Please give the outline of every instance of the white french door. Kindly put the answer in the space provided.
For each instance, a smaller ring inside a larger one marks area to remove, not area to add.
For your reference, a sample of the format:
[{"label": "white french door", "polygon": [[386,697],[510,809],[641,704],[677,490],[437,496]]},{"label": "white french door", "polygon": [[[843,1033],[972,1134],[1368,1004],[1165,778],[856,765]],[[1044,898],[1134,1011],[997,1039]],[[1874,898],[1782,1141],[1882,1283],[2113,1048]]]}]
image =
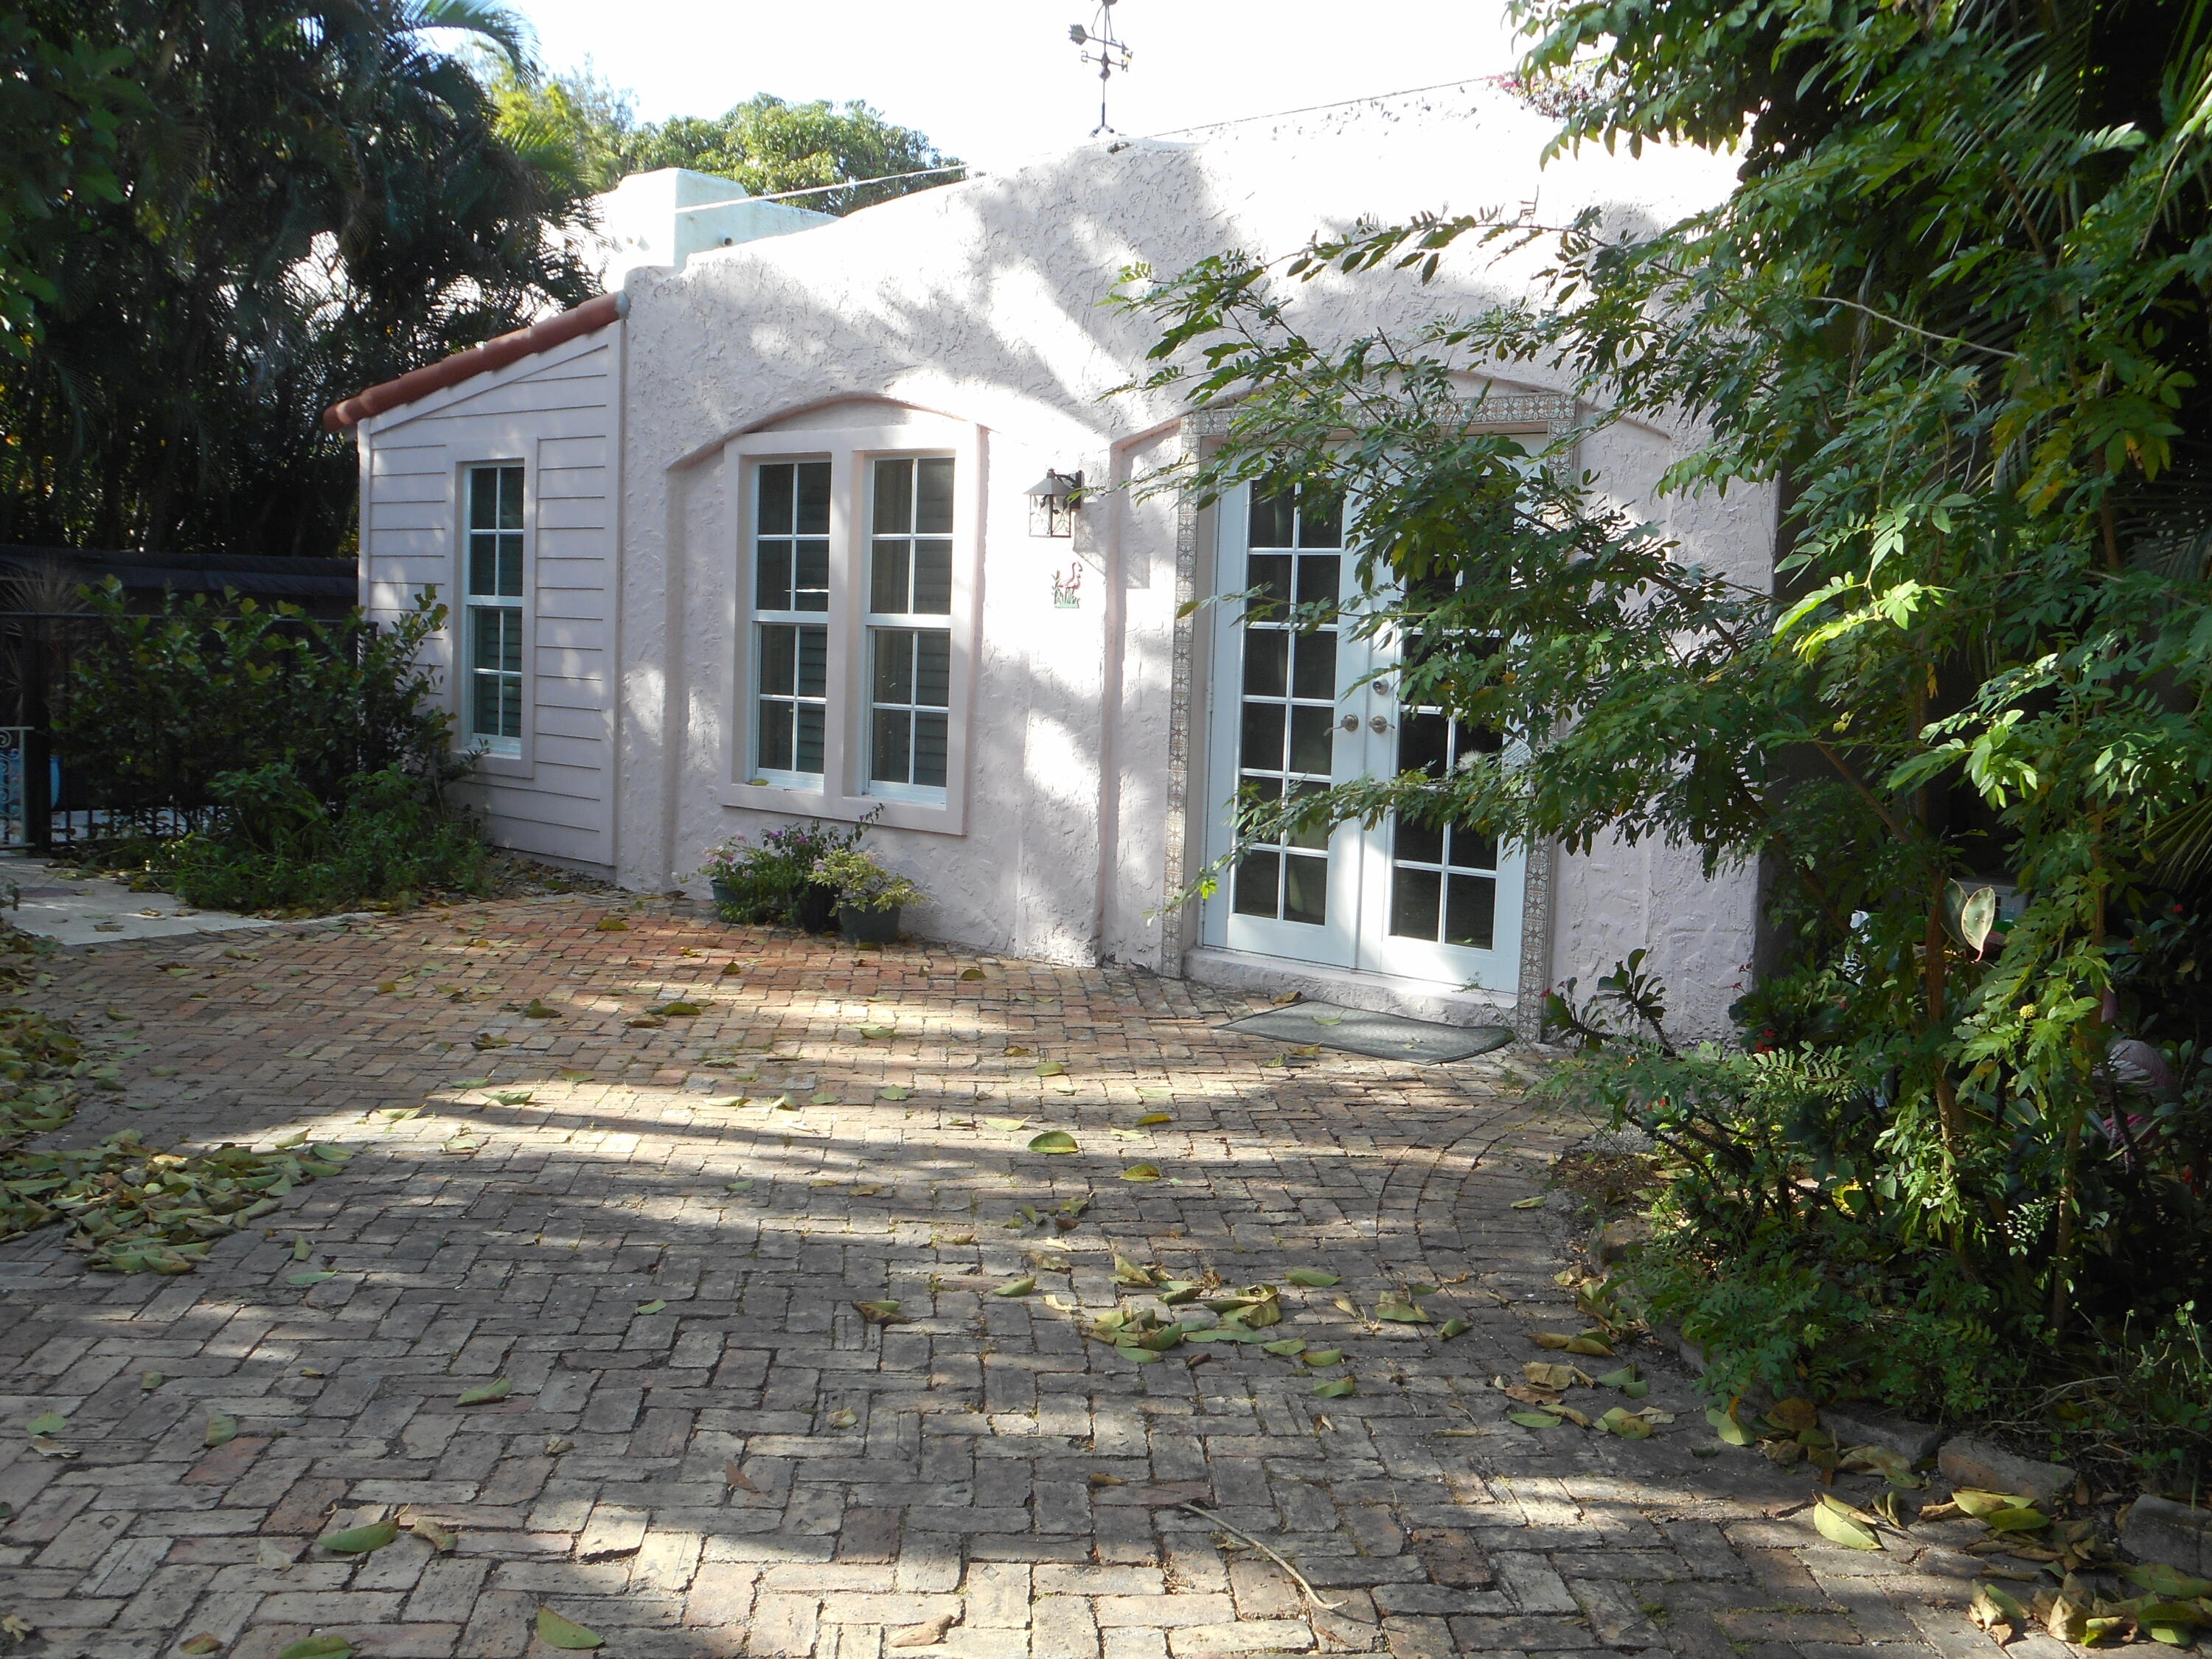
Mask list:
[{"label": "white french door", "polygon": [[[1425,769],[1437,775],[1493,740],[1436,710],[1403,705],[1396,696],[1399,641],[1354,638],[1351,618],[1301,629],[1291,608],[1329,600],[1351,610],[1361,598],[1342,537],[1342,503],[1300,491],[1277,495],[1245,488],[1219,504],[1217,592],[1252,596],[1215,606],[1209,778],[1209,859],[1228,854],[1233,843],[1237,800],[1292,799],[1362,777]],[[1370,829],[1355,823],[1245,848],[1205,906],[1201,936],[1215,946],[1355,970],[1511,993],[1517,988],[1523,864],[1519,853],[1462,826],[1401,823],[1392,817]]]}]

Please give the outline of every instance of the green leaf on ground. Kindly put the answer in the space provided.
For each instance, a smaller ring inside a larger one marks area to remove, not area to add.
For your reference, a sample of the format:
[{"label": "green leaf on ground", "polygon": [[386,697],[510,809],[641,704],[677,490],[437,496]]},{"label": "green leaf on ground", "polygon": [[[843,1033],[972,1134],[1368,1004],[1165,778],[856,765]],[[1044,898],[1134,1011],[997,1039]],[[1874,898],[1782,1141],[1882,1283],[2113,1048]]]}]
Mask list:
[{"label": "green leaf on ground", "polygon": [[1860,1551],[1879,1551],[1882,1547],[1873,1528],[1860,1519],[1847,1506],[1840,1504],[1824,1492],[1817,1494],[1812,1517],[1817,1530],[1831,1541]]},{"label": "green leaf on ground", "polygon": [[542,1607],[538,1610],[536,1629],[538,1638],[553,1648],[566,1650],[597,1650],[604,1644],[604,1638],[595,1632],[566,1619],[549,1609]]},{"label": "green leaf on ground", "polygon": [[1328,1288],[1340,1283],[1340,1277],[1319,1269],[1301,1268],[1292,1270],[1285,1276],[1289,1283],[1306,1288]]},{"label": "green leaf on ground", "polygon": [[1036,1279],[1032,1276],[1019,1279],[994,1290],[991,1293],[996,1297],[1008,1298],[1023,1297],[1032,1293],[1036,1288]]},{"label": "green leaf on ground", "polygon": [[220,1652],[223,1644],[221,1640],[210,1632],[203,1632],[190,1638],[179,1644],[179,1651],[187,1655],[202,1656]]},{"label": "green leaf on ground", "polygon": [[1375,1317],[1380,1321],[1405,1323],[1419,1323],[1431,1322],[1428,1316],[1416,1305],[1404,1299],[1386,1295],[1378,1300],[1375,1310]]},{"label": "green leaf on ground", "polygon": [[239,1432],[239,1424],[235,1419],[222,1413],[214,1413],[210,1416],[204,1433],[204,1443],[210,1448],[222,1445],[235,1438]]},{"label": "green leaf on ground", "polygon": [[471,1387],[459,1395],[457,1404],[463,1406],[495,1402],[508,1398],[512,1387],[507,1378],[501,1377],[489,1382]]},{"label": "green leaf on ground", "polygon": [[1052,1077],[1064,1075],[1067,1069],[1064,1062],[1057,1060],[1045,1060],[1039,1063],[1035,1069],[1036,1075],[1042,1077]]},{"label": "green leaf on ground", "polygon": [[857,1301],[853,1304],[860,1312],[866,1323],[880,1325],[902,1320],[899,1300],[878,1300],[875,1301]]},{"label": "green leaf on ground", "polygon": [[1728,1444],[1741,1447],[1749,1446],[1753,1440],[1752,1432],[1729,1413],[1718,1407],[1709,1407],[1705,1415],[1720,1439]]},{"label": "green leaf on ground", "polygon": [[164,1374],[155,1370],[148,1370],[142,1373],[138,1382],[143,1391],[151,1392],[160,1389],[166,1380]]},{"label": "green leaf on ground", "polygon": [[1156,1182],[1163,1178],[1161,1170],[1157,1165],[1147,1163],[1140,1163],[1127,1166],[1119,1177],[1124,1182]]},{"label": "green leaf on ground", "polygon": [[1305,1365],[1314,1368],[1327,1368],[1342,1362],[1343,1350],[1332,1348],[1320,1350],[1308,1349],[1301,1357]]},{"label": "green leaf on ground", "polygon": [[310,1286],[337,1277],[337,1273],[332,1270],[309,1270],[287,1275],[287,1282],[296,1286]]},{"label": "green leaf on ground", "polygon": [[880,1091],[880,1097],[884,1100],[893,1102],[902,1102],[911,1097],[911,1091],[899,1085],[887,1085]]},{"label": "green leaf on ground", "polygon": [[355,1650],[344,1638],[329,1635],[319,1635],[311,1637],[289,1645],[279,1651],[276,1659],[352,1659]]},{"label": "green leaf on ground", "polygon": [[332,1553],[348,1554],[366,1554],[387,1546],[397,1538],[399,1528],[396,1520],[388,1519],[323,1536],[318,1541],[321,1547]]},{"label": "green leaf on ground", "polygon": [[1357,1390],[1357,1378],[1347,1376],[1317,1383],[1313,1387],[1312,1393],[1316,1397],[1330,1399],[1347,1397],[1355,1395]]},{"label": "green leaf on ground", "polygon": [[291,1255],[295,1261],[304,1261],[310,1259],[312,1253],[312,1247],[307,1238],[301,1237],[295,1240]]},{"label": "green leaf on ground", "polygon": [[406,1523],[410,1530],[429,1544],[435,1552],[441,1553],[451,1553],[458,1541],[458,1534],[428,1516],[416,1516]]},{"label": "green leaf on ground", "polygon": [[1465,1333],[1473,1328],[1462,1318],[1452,1317],[1445,1321],[1437,1329],[1437,1334],[1441,1340],[1448,1340]]},{"label": "green leaf on ground", "polygon": [[1547,1195],[1540,1194],[1532,1197],[1513,1201],[1510,1207],[1518,1210],[1530,1210],[1543,1206],[1547,1201]]},{"label": "green leaf on ground", "polygon": [[636,1305],[634,1310],[635,1315],[642,1316],[655,1314],[665,1310],[668,1305],[665,1299],[656,1298]]},{"label": "green leaf on ground", "polygon": [[1071,1133],[1061,1130],[1052,1130],[1041,1133],[1027,1143],[1030,1152],[1048,1155],[1073,1154],[1079,1152],[1079,1146]]},{"label": "green leaf on ground", "polygon": [[50,1411],[33,1418],[27,1425],[27,1432],[35,1435],[50,1435],[60,1433],[67,1428],[67,1419],[62,1413]]},{"label": "green leaf on ground", "polygon": [[1139,1127],[1154,1126],[1173,1122],[1172,1114],[1162,1111],[1155,1111],[1140,1115],[1135,1121]]},{"label": "green leaf on ground", "polygon": [[1545,1429],[1560,1425],[1562,1419],[1546,1413],[1532,1411],[1517,1411],[1507,1413],[1509,1420],[1519,1425],[1533,1429]]},{"label": "green leaf on ground", "polygon": [[1304,1352],[1307,1345],[1302,1339],[1286,1339],[1265,1344],[1263,1351],[1271,1354],[1284,1357],[1295,1357]]}]

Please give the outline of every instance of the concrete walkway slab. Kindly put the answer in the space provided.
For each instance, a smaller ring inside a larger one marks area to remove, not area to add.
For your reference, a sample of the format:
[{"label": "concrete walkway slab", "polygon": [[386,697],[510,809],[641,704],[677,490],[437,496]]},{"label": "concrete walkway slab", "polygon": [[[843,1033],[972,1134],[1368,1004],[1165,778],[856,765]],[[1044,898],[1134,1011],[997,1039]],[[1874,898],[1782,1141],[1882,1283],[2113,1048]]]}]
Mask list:
[{"label": "concrete walkway slab", "polygon": [[66,945],[88,945],[206,933],[265,929],[282,925],[270,920],[218,910],[198,910],[168,893],[135,891],[113,879],[81,875],[67,866],[51,864],[27,854],[0,854],[0,879],[15,883],[21,902],[6,917],[21,929]]}]

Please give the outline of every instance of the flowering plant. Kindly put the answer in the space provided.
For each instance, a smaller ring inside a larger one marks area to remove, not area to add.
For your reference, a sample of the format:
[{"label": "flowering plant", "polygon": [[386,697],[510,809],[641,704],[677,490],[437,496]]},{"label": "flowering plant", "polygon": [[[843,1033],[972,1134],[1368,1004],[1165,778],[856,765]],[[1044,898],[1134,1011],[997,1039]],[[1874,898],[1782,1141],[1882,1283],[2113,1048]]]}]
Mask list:
[{"label": "flowering plant", "polygon": [[784,922],[793,920],[804,890],[817,878],[814,867],[825,856],[850,851],[860,839],[860,827],[843,830],[814,822],[767,830],[754,842],[740,832],[706,849],[702,866],[696,873],[714,884],[717,910],[726,921],[739,922]]}]

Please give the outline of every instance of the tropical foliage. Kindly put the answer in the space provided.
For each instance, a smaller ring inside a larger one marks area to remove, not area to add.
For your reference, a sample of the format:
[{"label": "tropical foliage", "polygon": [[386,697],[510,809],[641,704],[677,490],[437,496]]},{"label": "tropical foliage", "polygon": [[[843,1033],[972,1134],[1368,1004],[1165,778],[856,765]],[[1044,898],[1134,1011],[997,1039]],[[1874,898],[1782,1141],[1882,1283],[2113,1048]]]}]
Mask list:
[{"label": "tropical foliage", "polygon": [[95,626],[74,665],[56,722],[56,744],[93,799],[112,805],[137,831],[110,859],[139,866],[149,878],[198,905],[246,910],[331,910],[439,890],[473,890],[485,882],[489,854],[472,823],[447,803],[444,787],[466,769],[450,752],[449,721],[417,653],[445,622],[445,609],[428,596],[388,629],[355,615],[333,624],[228,595],[221,608],[204,598],[166,601],[157,615],[130,615],[113,582],[89,595]]},{"label": "tropical foliage", "polygon": [[0,16],[0,355],[26,356],[36,337],[40,307],[58,299],[57,255],[88,203],[118,200],[121,191],[113,170],[116,126],[123,111],[137,106],[136,89],[124,73],[130,56],[113,36],[80,29],[71,7],[48,0],[26,0]]},{"label": "tropical foliage", "polygon": [[[0,76],[7,199],[28,204],[29,286],[0,278],[0,291],[30,293],[44,331],[36,352],[0,359],[0,541],[53,545],[324,555],[348,545],[357,477],[350,445],[319,431],[319,410],[355,391],[589,295],[592,280],[546,229],[576,219],[583,198],[500,134],[498,106],[453,42],[471,40],[520,64],[525,40],[511,15],[471,0],[127,0],[66,4],[33,6],[31,46],[11,18],[0,46],[54,64],[43,123],[84,134],[54,153],[82,159],[81,179],[20,165],[11,118],[21,92]],[[129,98],[106,98],[100,70],[129,83]]]},{"label": "tropical foliage", "polygon": [[[1162,326],[1159,378],[1236,404],[1229,441],[1194,480],[1207,494],[1259,477],[1351,491],[1350,534],[1369,586],[1356,625],[1414,641],[1401,693],[1523,740],[1455,771],[1356,784],[1255,815],[1255,828],[1397,811],[1584,849],[1608,836],[1694,847],[1711,869],[1757,867],[1771,901],[1762,969],[1735,1044],[1684,1054],[1665,1032],[1666,990],[1626,964],[1590,1002],[1557,1012],[1598,1048],[1576,1079],[1656,1136],[1668,1171],[1646,1287],[1717,1354],[1723,1386],[1800,1382],[1922,1407],[1983,1408],[2021,1380],[2100,1376],[2038,1431],[2111,1420],[2116,1355],[2171,1352],[2212,1291],[2212,1066],[2202,902],[2212,839],[2212,402],[2203,321],[2212,287],[2212,11],[2203,2],[1768,0],[1721,10],[1688,0],[1530,0],[1524,81],[1562,125],[1554,149],[1684,142],[1740,147],[1738,183],[1712,210],[1658,228],[1595,214],[1563,226],[1466,218],[1364,228],[1278,266],[1219,258],[1143,292]],[[1608,421],[1644,416],[1689,435],[1664,488],[1687,494],[1772,485],[1786,507],[1776,578],[1721,571],[1605,501],[1571,466],[1575,434],[1534,458],[1468,419],[1470,387],[1520,372],[1572,390]],[[1303,278],[1417,281],[1447,260],[1536,242],[1554,256],[1531,303],[1440,323],[1420,339],[1310,340],[1286,302]],[[2203,1413],[2147,1406],[2126,1428],[2144,1456],[2203,1454]]]},{"label": "tropical foliage", "polygon": [[[503,131],[535,149],[566,155],[566,170],[595,191],[610,188],[628,173],[681,167],[735,180],[755,196],[816,191],[799,204],[815,210],[839,215],[948,181],[959,166],[918,131],[893,125],[865,102],[816,100],[795,104],[763,92],[736,106],[720,118],[678,117],[659,124],[638,124],[626,96],[588,71],[535,80],[509,74],[499,84]],[[886,179],[918,171],[934,175],[849,189],[826,189],[854,179]]]}]

